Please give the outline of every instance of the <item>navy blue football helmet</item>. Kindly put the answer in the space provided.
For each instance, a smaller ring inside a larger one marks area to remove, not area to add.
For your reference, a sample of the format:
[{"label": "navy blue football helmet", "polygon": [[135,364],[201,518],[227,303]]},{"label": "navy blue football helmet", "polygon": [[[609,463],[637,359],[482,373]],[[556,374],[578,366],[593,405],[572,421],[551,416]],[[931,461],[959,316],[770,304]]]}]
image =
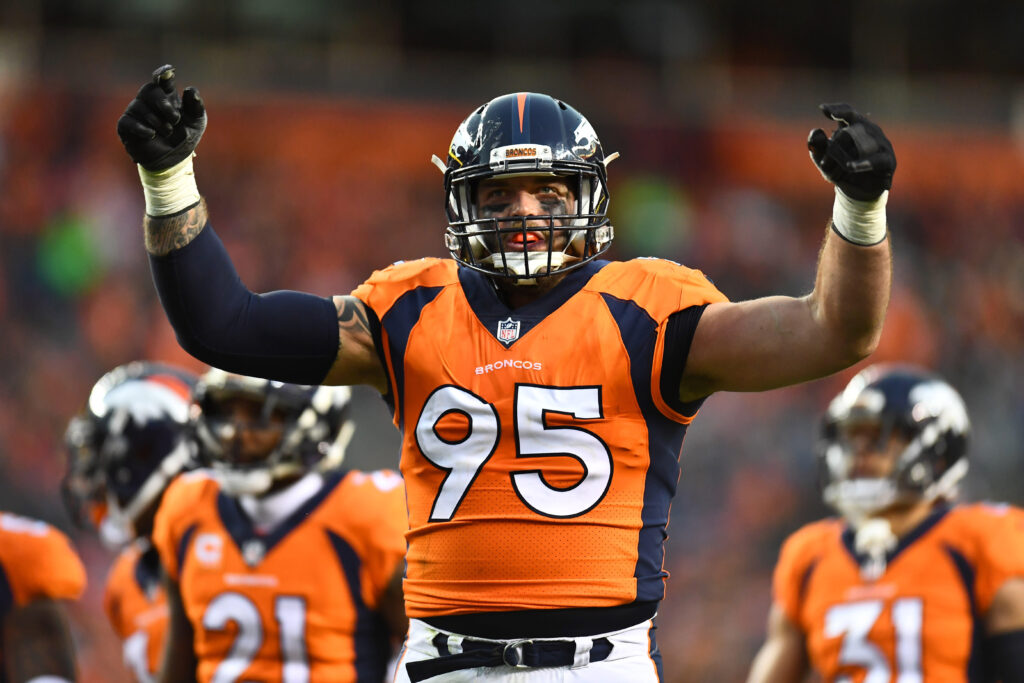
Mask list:
[{"label": "navy blue football helmet", "polygon": [[98,380],[91,391],[85,409],[70,419],[65,435],[68,468],[61,486],[63,502],[76,525],[95,528],[105,546],[116,549],[149,530],[137,527],[141,517],[154,511],[154,505],[174,476],[194,464],[194,449],[189,438],[188,419],[191,392],[197,377],[187,370],[166,364],[138,361],[114,368]]},{"label": "navy blue football helmet", "polygon": [[[606,155],[592,126],[578,111],[561,101],[544,94],[523,92],[500,96],[474,110],[459,126],[451,141],[446,160],[432,159],[444,173],[447,215],[446,246],[459,264],[486,274],[514,280],[521,284],[532,284],[539,277],[570,271],[601,255],[610,247],[614,232],[607,217],[609,198],[605,165],[619,155]],[[525,217],[480,218],[476,204],[476,191],[480,180],[523,175],[552,175],[566,181],[576,200],[574,214],[529,216],[532,224],[547,220],[547,228],[529,227],[530,231],[546,232],[547,249],[533,252],[505,250],[503,237],[521,232],[526,243],[527,222]],[[555,249],[554,231],[569,230],[569,239],[564,248]]]},{"label": "navy blue football helmet", "polygon": [[[914,366],[882,364],[868,367],[856,375],[829,406],[823,420],[818,452],[824,501],[852,521],[858,521],[896,504],[955,497],[958,483],[967,471],[967,443],[970,424],[964,401],[953,387],[936,375]],[[874,448],[882,452],[894,434],[900,434],[907,444],[898,455],[887,477],[855,477],[856,445],[846,436],[864,425],[869,427],[869,433],[878,435]]]}]

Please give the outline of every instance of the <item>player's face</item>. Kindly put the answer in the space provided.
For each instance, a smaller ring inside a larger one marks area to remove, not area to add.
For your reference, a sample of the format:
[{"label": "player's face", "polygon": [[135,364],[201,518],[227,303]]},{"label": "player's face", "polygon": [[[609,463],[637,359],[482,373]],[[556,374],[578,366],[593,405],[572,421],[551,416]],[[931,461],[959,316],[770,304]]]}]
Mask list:
[{"label": "player's face", "polygon": [[[575,196],[563,179],[553,176],[518,176],[482,180],[477,189],[477,204],[478,214],[481,219],[568,215],[575,211]],[[528,230],[523,230],[523,224],[517,221],[504,222],[501,237],[506,251],[540,251],[549,249],[547,228],[552,227],[547,218],[527,218],[525,225]],[[553,250],[564,249],[568,238],[567,231],[552,232]],[[556,220],[554,228],[567,225],[568,219]],[[542,228],[536,231],[529,231],[530,227]]]},{"label": "player's face", "polygon": [[897,459],[910,442],[905,436],[895,431],[888,432],[877,422],[868,421],[852,424],[842,429],[841,438],[847,442],[853,455],[853,463],[849,478],[886,478],[893,470]]},{"label": "player's face", "polygon": [[282,437],[285,421],[284,414],[276,410],[266,414],[264,402],[252,398],[239,396],[223,399],[216,404],[212,414],[208,408],[206,418],[224,445],[225,454],[230,462],[241,465],[260,462],[276,448]]}]

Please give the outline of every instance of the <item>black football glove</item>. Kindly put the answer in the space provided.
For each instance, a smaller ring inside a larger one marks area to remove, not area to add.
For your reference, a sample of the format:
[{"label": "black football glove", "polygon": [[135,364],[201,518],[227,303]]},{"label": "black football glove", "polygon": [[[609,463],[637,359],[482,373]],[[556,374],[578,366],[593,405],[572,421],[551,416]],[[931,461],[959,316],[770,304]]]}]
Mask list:
[{"label": "black football glove", "polygon": [[821,128],[810,131],[807,145],[812,159],[826,180],[833,183],[849,197],[858,200],[873,200],[879,198],[883,191],[891,189],[893,175],[896,167],[896,160],[892,146],[880,127],[845,103],[820,104],[823,114],[840,124],[830,139]]},{"label": "black football glove", "polygon": [[154,71],[150,82],[142,86],[117,122],[117,132],[126,150],[133,161],[150,171],[159,171],[172,167],[191,155],[200,141],[207,123],[205,108],[197,90],[192,87],[186,88],[180,97],[174,87],[175,71],[171,65],[164,65]]}]

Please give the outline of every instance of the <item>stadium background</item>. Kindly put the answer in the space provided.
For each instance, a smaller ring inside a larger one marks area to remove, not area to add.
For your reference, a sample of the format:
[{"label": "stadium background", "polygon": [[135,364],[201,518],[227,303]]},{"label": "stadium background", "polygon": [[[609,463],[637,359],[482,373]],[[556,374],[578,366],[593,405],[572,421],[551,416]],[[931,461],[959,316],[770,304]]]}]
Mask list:
[{"label": "stadium background", "polygon": [[[9,0],[0,5],[0,508],[45,518],[72,534],[89,568],[90,590],[72,612],[84,681],[122,681],[119,649],[101,613],[100,596],[110,557],[90,538],[71,529],[58,497],[64,426],[103,371],[141,357],[201,367],[179,350],[154,294],[141,241],[142,192],[113,130],[117,116],[153,68],[168,61],[179,68],[179,86],[198,85],[210,110],[210,127],[199,149],[197,176],[218,231],[251,289],[296,288],[327,294],[348,292],[374,269],[399,259],[443,254],[442,179],[428,158],[443,153],[457,123],[474,107],[504,91],[535,90],[565,99],[591,119],[607,150],[623,154],[609,169],[616,256],[659,255],[704,270],[732,300],[772,293],[803,294],[812,284],[815,255],[831,205],[831,192],[808,159],[803,143],[810,128],[828,124],[816,109],[820,102],[845,100],[878,118],[895,144],[899,162],[889,210],[896,261],[895,289],[881,347],[872,360],[910,360],[939,370],[966,395],[975,428],[966,497],[1024,502],[1024,194],[1020,189],[1024,160],[1024,4],[1008,2],[959,3],[952,0],[758,3],[751,0],[537,2],[355,2],[351,0],[112,0]],[[665,564],[672,573],[658,631],[669,681],[740,681],[763,633],[771,570],[781,539],[802,523],[827,512],[818,501],[813,450],[819,412],[852,372],[767,395],[719,395],[710,399],[688,435]],[[361,389],[357,393],[360,425],[347,462],[354,467],[395,466],[398,440],[379,398]]]}]

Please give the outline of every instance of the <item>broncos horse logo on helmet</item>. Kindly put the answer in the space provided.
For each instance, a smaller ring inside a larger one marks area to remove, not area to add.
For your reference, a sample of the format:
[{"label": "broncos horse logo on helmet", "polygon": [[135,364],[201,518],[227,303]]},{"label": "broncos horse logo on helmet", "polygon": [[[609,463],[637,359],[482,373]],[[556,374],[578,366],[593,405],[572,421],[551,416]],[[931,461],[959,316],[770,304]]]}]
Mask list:
[{"label": "broncos horse logo on helmet", "polygon": [[96,528],[103,544],[115,550],[137,536],[148,534],[155,505],[173,477],[194,463],[194,452],[187,430],[190,396],[197,377],[187,370],[166,364],[137,361],[113,369],[98,380],[92,389],[85,408],[70,420],[65,433],[65,444],[68,455],[68,469],[61,485],[63,501],[76,525]]},{"label": "broncos horse logo on helmet", "polygon": [[[614,234],[607,216],[609,198],[605,166],[619,154],[606,155],[592,126],[578,111],[561,101],[540,93],[511,93],[496,98],[474,110],[458,127],[449,147],[446,162],[434,156],[433,161],[444,173],[447,216],[446,245],[454,259],[464,266],[486,274],[515,280],[520,284],[531,284],[538,277],[574,270],[608,250]],[[526,175],[554,175],[568,183],[576,200],[575,211],[567,214],[529,216],[531,223],[546,221],[546,249],[534,252],[505,250],[503,237],[510,233],[527,232],[527,217],[480,217],[476,204],[476,190],[481,180]],[[555,248],[554,233],[566,229],[570,237],[563,248]]]},{"label": "broncos horse logo on helmet", "polygon": [[[883,364],[869,367],[857,374],[831,403],[823,420],[818,452],[824,501],[852,521],[861,520],[893,505],[955,496],[958,483],[967,471],[967,440],[970,424],[964,401],[954,388],[936,375],[912,366]],[[886,477],[858,477],[853,463],[858,450],[848,435],[857,427],[870,426],[877,435],[876,449],[882,450],[894,435],[900,435],[906,443]]]}]

